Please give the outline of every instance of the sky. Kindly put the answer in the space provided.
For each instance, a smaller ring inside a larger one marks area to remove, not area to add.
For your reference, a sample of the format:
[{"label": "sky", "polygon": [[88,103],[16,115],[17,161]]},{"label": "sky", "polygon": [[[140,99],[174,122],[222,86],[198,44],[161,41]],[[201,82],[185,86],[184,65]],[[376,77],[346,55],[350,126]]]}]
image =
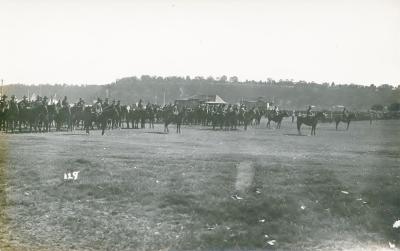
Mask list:
[{"label": "sky", "polygon": [[91,84],[107,84],[124,77],[145,75],[158,76],[237,76],[241,80],[289,79],[342,84],[354,83],[363,85],[400,84],[400,0],[364,0],[358,1],[342,0],[283,0],[269,1],[245,0],[241,1],[225,0],[166,0],[162,1],[92,0],[0,0],[0,79],[4,79],[4,84],[13,83],[36,84],[42,83]]}]

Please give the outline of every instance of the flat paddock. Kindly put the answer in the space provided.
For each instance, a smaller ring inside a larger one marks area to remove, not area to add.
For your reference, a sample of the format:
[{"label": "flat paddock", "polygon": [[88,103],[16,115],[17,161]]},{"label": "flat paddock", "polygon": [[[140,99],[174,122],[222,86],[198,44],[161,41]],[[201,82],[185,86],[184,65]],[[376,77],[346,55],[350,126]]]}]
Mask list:
[{"label": "flat paddock", "polygon": [[[269,249],[280,250],[332,250],[358,248],[388,248],[389,241],[400,246],[400,230],[392,227],[394,222],[400,218],[400,120],[374,121],[371,127],[368,121],[352,122],[349,131],[345,131],[343,123],[336,132],[334,124],[318,124],[315,136],[297,137],[296,124],[286,119],[279,130],[265,128],[265,121],[257,128],[240,129],[235,131],[213,131],[198,127],[182,126],[182,134],[176,134],[172,124],[169,134],[163,134],[163,126],[157,125],[155,129],[135,130],[112,130],[101,136],[101,131],[94,131],[87,135],[82,131],[33,134],[0,135],[2,165],[0,174],[1,190],[0,248],[7,250],[191,250],[227,250]],[[79,171],[77,180],[64,180],[64,173]],[[302,125],[303,134],[310,135],[310,127]]]}]

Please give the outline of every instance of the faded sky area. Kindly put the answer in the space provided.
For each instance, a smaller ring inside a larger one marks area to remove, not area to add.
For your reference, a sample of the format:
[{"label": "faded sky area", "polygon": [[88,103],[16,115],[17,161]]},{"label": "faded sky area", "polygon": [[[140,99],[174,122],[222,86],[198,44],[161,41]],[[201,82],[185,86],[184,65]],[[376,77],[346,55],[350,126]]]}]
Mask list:
[{"label": "faded sky area", "polygon": [[74,0],[0,0],[0,78],[4,79],[4,83],[23,83],[27,84],[50,83],[85,84],[106,84],[123,77],[145,75],[176,76],[238,76],[240,80],[290,79],[323,82],[366,84],[400,84],[400,1],[367,1],[316,1],[309,0],[287,1],[213,1],[209,0],[163,1],[135,1],[113,0],[106,1]]}]

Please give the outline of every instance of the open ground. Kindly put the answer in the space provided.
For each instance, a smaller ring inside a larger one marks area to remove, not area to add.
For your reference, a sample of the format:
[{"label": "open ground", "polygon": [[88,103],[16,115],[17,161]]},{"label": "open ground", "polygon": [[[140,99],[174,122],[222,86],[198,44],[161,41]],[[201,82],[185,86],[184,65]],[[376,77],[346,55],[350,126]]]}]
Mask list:
[{"label": "open ground", "polygon": [[[0,135],[0,184],[0,249],[5,250],[247,250],[251,249],[294,250],[380,249],[389,247],[389,243],[400,246],[400,229],[393,228],[393,223],[400,218],[400,121],[353,122],[348,130],[335,131],[333,124],[318,124],[316,136],[298,136],[296,125],[284,120],[281,130],[267,129],[263,120],[259,128],[250,128],[246,131],[215,131],[197,127],[184,126],[179,134],[164,134],[161,124],[154,129],[107,131],[105,136],[101,136],[99,130],[87,135],[82,131],[33,134]],[[79,171],[77,180],[64,180],[64,173]],[[309,134],[309,127],[303,127],[303,134]]]}]

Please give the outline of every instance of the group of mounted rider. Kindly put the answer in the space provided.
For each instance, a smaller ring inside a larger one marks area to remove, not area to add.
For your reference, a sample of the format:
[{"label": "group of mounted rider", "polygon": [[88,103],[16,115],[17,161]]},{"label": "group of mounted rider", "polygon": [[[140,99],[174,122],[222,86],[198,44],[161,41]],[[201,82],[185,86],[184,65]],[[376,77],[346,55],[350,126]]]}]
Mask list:
[{"label": "group of mounted rider", "polygon": [[[141,99],[137,104],[127,105],[121,105],[120,101],[105,99],[98,98],[93,104],[89,105],[81,98],[75,103],[70,105],[67,96],[57,102],[49,102],[49,98],[37,96],[35,100],[29,101],[25,95],[18,103],[14,94],[7,101],[7,95],[2,95],[0,102],[0,130],[13,132],[17,128],[21,130],[28,127],[30,131],[49,131],[52,125],[57,130],[64,128],[71,130],[77,127],[82,127],[88,132],[95,127],[104,131],[107,127],[114,128],[122,128],[125,124],[128,129],[131,122],[132,128],[145,128],[145,123],[149,123],[149,128],[154,128],[154,123],[164,123],[164,131],[168,133],[168,125],[172,123],[176,125],[179,134],[181,124],[209,126],[215,129],[233,130],[242,125],[245,131],[250,124],[258,126],[263,116],[268,119],[267,126],[269,128],[271,120],[275,122],[279,128],[283,118],[289,116],[288,111],[280,111],[277,105],[272,110],[258,107],[247,107],[243,104],[208,104],[204,103],[194,107],[186,107],[175,104],[159,105],[148,103],[144,105]],[[324,115],[318,112],[314,114],[310,105],[305,116],[297,115],[298,130],[301,123],[312,126]],[[345,107],[342,114],[342,121],[350,116]],[[291,116],[295,117],[295,110]]]}]

